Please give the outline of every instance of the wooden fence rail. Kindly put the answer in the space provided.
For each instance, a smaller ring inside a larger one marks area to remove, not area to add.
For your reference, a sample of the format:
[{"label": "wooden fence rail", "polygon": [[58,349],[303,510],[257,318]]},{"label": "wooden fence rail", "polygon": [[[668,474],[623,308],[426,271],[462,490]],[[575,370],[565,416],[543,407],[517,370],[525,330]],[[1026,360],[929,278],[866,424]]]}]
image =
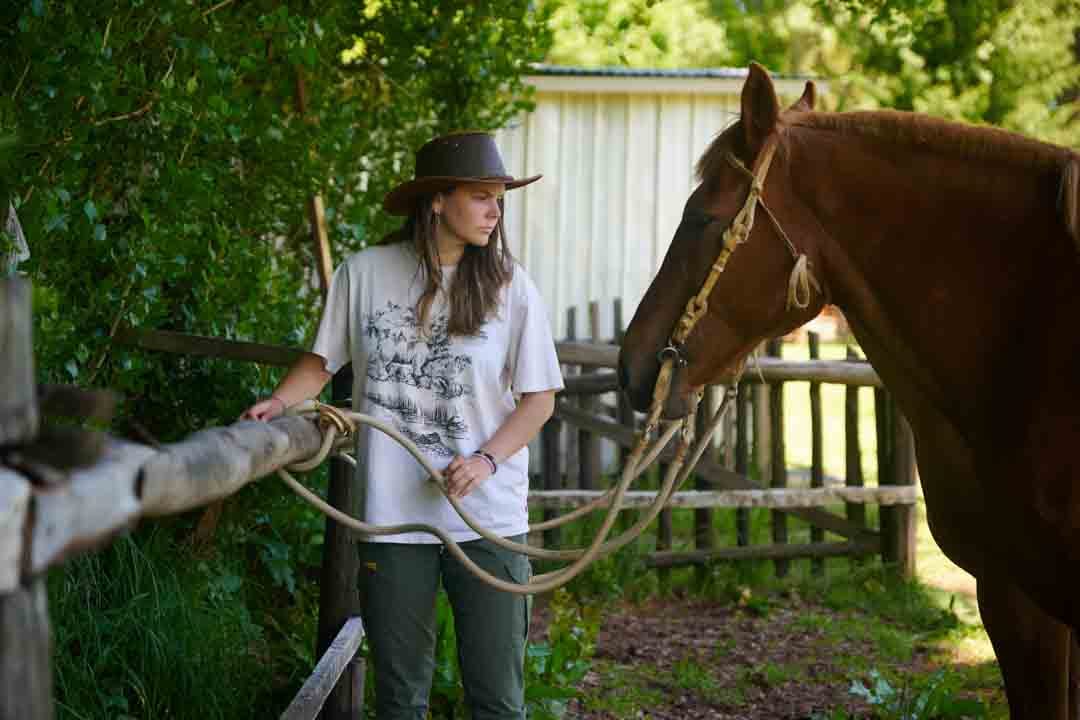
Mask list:
[{"label": "wooden fence rail", "polygon": [[[0,445],[4,452],[0,469],[0,720],[50,720],[54,715],[45,571],[73,555],[99,546],[144,517],[178,513],[227,497],[252,481],[314,454],[321,444],[321,433],[311,419],[284,416],[267,423],[253,421],[197,432],[181,442],[153,449],[97,433],[77,431],[58,437],[80,441],[84,450],[74,458],[62,447],[52,447],[55,437],[41,432],[30,329],[30,284],[21,278],[0,278]],[[333,694],[327,689],[341,684],[342,669],[356,653],[363,631],[358,619],[346,622],[320,663],[300,706],[314,711],[288,716],[311,719]],[[355,666],[346,681],[354,691],[345,693],[347,713],[332,715],[334,720],[354,717],[362,696],[362,668]]]},{"label": "wooden fence rail", "polygon": [[362,623],[359,617],[353,617],[346,622],[316,666],[311,675],[300,689],[292,702],[281,716],[281,720],[314,720],[325,705],[331,693],[348,670],[347,682],[349,690],[349,708],[352,718],[361,718],[363,709],[365,662],[357,656],[364,634]]},{"label": "wooden fence rail", "polygon": [[[648,564],[662,570],[661,582],[671,566],[718,560],[755,558],[773,560],[778,575],[785,575],[793,558],[811,557],[814,574],[824,573],[824,557],[850,556],[853,560],[877,552],[907,578],[914,574],[914,507],[918,500],[913,449],[905,420],[898,415],[872,366],[856,357],[840,360],[821,360],[817,337],[810,334],[810,361],[783,360],[779,341],[769,344],[768,355],[751,360],[737,390],[735,410],[716,451],[706,454],[695,470],[694,489],[678,493],[659,517],[655,553],[647,558]],[[620,455],[633,445],[637,417],[624,406],[622,397],[605,402],[596,399],[619,390],[615,368],[619,350],[616,344],[579,342],[575,326],[576,309],[567,314],[567,340],[555,343],[565,370],[566,388],[543,435],[541,473],[543,490],[530,491],[530,506],[542,509],[547,518],[555,508],[573,507],[599,495],[596,477],[580,478],[569,465],[592,469],[594,462],[583,463],[584,446],[594,455],[601,439],[614,445]],[[809,389],[811,437],[810,488],[787,488],[791,481],[785,445],[784,385],[791,382],[807,382]],[[846,469],[842,487],[825,487],[821,387],[826,384],[845,386]],[[874,387],[878,437],[878,486],[864,487],[859,439],[858,388]],[[712,512],[725,508],[736,509],[736,548],[716,548]],[[691,552],[675,552],[672,512],[694,511]],[[750,547],[750,507],[769,508],[771,544]],[[787,519],[792,514],[811,524],[809,545],[789,545],[790,531]],[[631,511],[649,504],[650,492],[629,492],[624,506]],[[867,527],[866,504],[879,505],[880,530]],[[614,338],[621,337],[621,307],[616,301]],[[705,406],[715,406],[719,388],[707,388]],[[843,505],[845,516],[826,511],[825,505]],[[847,542],[826,542],[827,532],[846,538]],[[591,303],[588,317],[597,316],[596,303]],[[661,464],[672,457],[668,450],[659,457]]]}]

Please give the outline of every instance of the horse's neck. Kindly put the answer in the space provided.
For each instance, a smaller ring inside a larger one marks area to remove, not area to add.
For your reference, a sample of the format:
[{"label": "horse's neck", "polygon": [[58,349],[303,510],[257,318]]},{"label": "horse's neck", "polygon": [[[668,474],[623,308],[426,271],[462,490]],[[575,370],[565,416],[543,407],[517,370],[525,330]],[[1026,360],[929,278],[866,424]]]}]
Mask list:
[{"label": "horse's neck", "polygon": [[[827,234],[821,252],[832,300],[845,312],[868,355],[890,386],[913,401],[931,404],[963,430],[980,413],[980,394],[999,380],[995,354],[1021,309],[1035,265],[1025,241],[1048,228],[1027,227],[1037,183],[1018,170],[988,176],[977,168],[950,167],[950,162],[927,154],[892,155],[869,138],[824,137],[820,148],[802,142],[792,168],[797,194]],[[798,168],[816,168],[816,183]]]}]

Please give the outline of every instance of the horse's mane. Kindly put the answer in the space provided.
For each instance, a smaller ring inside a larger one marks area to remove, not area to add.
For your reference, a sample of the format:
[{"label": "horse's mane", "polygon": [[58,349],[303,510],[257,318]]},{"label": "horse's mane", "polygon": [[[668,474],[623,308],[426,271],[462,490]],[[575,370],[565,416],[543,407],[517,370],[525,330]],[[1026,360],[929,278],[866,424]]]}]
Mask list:
[{"label": "horse's mane", "polygon": [[[991,127],[967,125],[917,113],[885,111],[835,113],[827,112],[790,112],[780,118],[784,125],[838,133],[853,136],[875,138],[899,147],[913,148],[967,160],[987,160],[1032,169],[1060,169],[1074,154],[1070,149],[1030,139],[1015,133]],[[699,181],[712,176],[725,161],[724,156],[731,148],[736,124],[719,134],[699,160],[697,170]]]}]

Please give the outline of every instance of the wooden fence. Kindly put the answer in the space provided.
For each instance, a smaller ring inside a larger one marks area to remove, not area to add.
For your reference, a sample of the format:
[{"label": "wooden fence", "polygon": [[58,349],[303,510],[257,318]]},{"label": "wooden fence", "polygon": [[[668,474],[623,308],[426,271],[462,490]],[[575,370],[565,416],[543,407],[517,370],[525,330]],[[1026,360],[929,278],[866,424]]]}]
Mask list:
[{"label": "wooden fence", "polygon": [[[814,573],[824,572],[824,557],[879,555],[905,577],[914,576],[916,479],[913,442],[910,430],[868,363],[849,356],[848,360],[820,360],[818,336],[809,333],[809,361],[783,361],[779,340],[769,343],[766,355],[745,373],[737,390],[735,411],[730,413],[717,447],[701,459],[692,477],[693,489],[678,492],[659,518],[655,551],[646,556],[647,565],[660,569],[727,559],[773,559],[778,576],[786,575],[793,558],[810,558]],[[640,420],[617,389],[615,372],[622,323],[620,302],[613,307],[615,337],[605,341],[598,333],[599,308],[595,302],[588,307],[588,343],[577,338],[577,310],[571,307],[567,318],[568,338],[558,346],[567,386],[541,436],[540,490],[530,491],[530,506],[543,508],[546,519],[556,510],[579,506],[605,492],[604,442],[614,445],[621,457],[632,447],[635,426]],[[808,487],[790,487],[785,445],[784,385],[791,382],[805,383],[809,397],[812,456]],[[845,427],[846,468],[842,486],[825,486],[821,386],[826,382],[845,386]],[[859,387],[874,387],[878,485],[864,485],[859,429]],[[772,544],[751,546],[751,507],[769,507]],[[716,547],[716,509],[731,508],[736,512],[734,546]],[[674,550],[672,513],[693,512],[693,532],[684,544],[690,549]],[[795,516],[811,524],[809,543],[790,544],[787,517]],[[653,492],[629,492],[626,507],[643,507],[650,502]],[[705,407],[716,407],[723,388],[714,385],[706,389]],[[867,524],[865,504],[879,505],[879,524],[876,529]],[[545,544],[559,545],[558,529],[545,532]],[[825,507],[844,503],[844,515],[827,511]],[[840,538],[826,541],[826,531]]]},{"label": "wooden fence", "polygon": [[[322,436],[311,420],[292,417],[204,430],[178,443],[153,448],[125,442],[101,432],[40,422],[48,417],[109,420],[114,402],[109,393],[68,387],[39,387],[35,382],[31,336],[30,283],[18,278],[0,278],[0,720],[50,720],[54,717],[50,629],[45,581],[46,572],[74,555],[106,544],[118,533],[128,530],[141,518],[178,513],[227,497],[248,483],[316,453]],[[282,717],[291,720],[313,720],[321,712],[324,720],[343,720],[359,717],[363,696],[364,665],[355,655],[364,634],[356,609],[355,573],[335,554],[350,546],[348,535],[328,521],[324,553],[318,665]],[[331,468],[331,499],[341,507],[356,513],[355,490],[347,472]],[[347,379],[337,379],[335,393],[347,386]]]}]

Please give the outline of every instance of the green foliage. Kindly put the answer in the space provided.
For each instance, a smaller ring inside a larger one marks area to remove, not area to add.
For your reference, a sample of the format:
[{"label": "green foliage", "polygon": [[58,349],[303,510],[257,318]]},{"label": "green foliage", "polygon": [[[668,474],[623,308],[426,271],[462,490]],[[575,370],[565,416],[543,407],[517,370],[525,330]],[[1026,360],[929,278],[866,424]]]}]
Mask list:
[{"label": "green foliage", "polygon": [[821,106],[840,110],[886,108],[925,112],[951,119],[996,125],[1070,147],[1080,143],[1080,52],[1075,41],[1080,24],[1079,0],[973,0],[965,3],[942,0],[700,0],[549,0],[556,40],[548,60],[567,64],[669,67],[745,66],[751,61],[760,62],[776,74],[806,73],[827,80],[831,90],[821,97]]},{"label": "green foliage", "polygon": [[619,65],[638,67],[690,67],[722,64],[728,53],[724,28],[708,16],[704,0],[546,0],[543,6],[551,12],[550,26],[554,32],[554,43],[547,57],[548,62],[586,66]]},{"label": "green foliage", "polygon": [[[33,256],[20,267],[34,281],[35,349],[39,380],[113,388],[126,398],[112,432],[126,436],[138,428],[165,442],[209,425],[226,424],[275,384],[279,371],[238,363],[154,354],[119,345],[112,338],[125,325],[295,346],[307,344],[319,307],[307,209],[312,194],[323,196],[335,260],[381,238],[395,223],[379,211],[383,194],[411,170],[411,152],[432,135],[460,127],[494,129],[530,105],[519,76],[530,62],[542,58],[551,39],[543,19],[526,0],[428,3],[405,0],[366,3],[256,0],[236,3],[187,0],[38,0],[0,5],[0,181],[13,198]],[[205,559],[185,543],[164,541],[144,558],[157,582],[122,565],[116,589],[75,613],[60,584],[53,584],[58,637],[94,636],[98,649],[59,669],[61,716],[224,717],[271,716],[279,712],[311,669],[322,520],[269,481],[232,497]],[[168,538],[187,538],[193,521],[183,517],[157,526]],[[214,630],[205,609],[209,605],[231,629]],[[23,142],[18,152],[4,152],[15,134]],[[195,638],[209,645],[201,654],[191,648]],[[139,533],[132,547],[136,552],[148,538]],[[94,678],[108,680],[101,697]],[[217,634],[236,642],[212,643]]]},{"label": "green foliage", "polygon": [[957,696],[959,685],[956,677],[942,670],[912,686],[904,686],[898,689],[889,683],[877,670],[870,672],[871,684],[870,688],[857,680],[852,683],[850,692],[866,701],[875,708],[881,720],[956,720],[985,718],[987,713],[982,703],[977,700],[964,699]]},{"label": "green foliage", "polygon": [[[54,630],[56,686],[59,718],[135,717],[191,717],[228,719],[251,716],[259,707],[260,690],[272,680],[273,664],[267,661],[268,637],[243,606],[232,599],[244,591],[245,577],[234,567],[177,567],[161,561],[175,551],[164,533],[152,532],[140,542],[124,537],[100,553],[70,562],[50,576],[51,611],[57,621]],[[193,697],[200,700],[199,706],[184,714]]]},{"label": "green foliage", "polygon": [[590,668],[600,624],[599,607],[579,604],[564,587],[554,592],[549,607],[551,615],[547,642],[528,645],[526,661],[526,700],[529,717],[541,719],[564,717],[568,700],[576,696],[579,685]]}]

